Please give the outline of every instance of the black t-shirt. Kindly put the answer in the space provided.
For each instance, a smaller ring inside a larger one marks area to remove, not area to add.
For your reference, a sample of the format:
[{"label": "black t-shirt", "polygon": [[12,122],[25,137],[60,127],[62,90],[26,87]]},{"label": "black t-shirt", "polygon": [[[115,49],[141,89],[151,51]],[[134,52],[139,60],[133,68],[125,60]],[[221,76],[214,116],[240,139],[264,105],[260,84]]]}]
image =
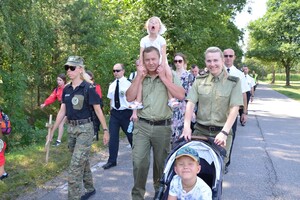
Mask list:
[{"label": "black t-shirt", "polygon": [[85,81],[83,81],[80,85],[73,90],[72,83],[66,85],[63,91],[62,97],[62,101],[66,106],[66,115],[68,119],[69,120],[73,120],[86,119],[92,117],[90,106],[97,104],[100,105],[101,100],[100,99],[99,95],[96,93],[95,86],[90,84]]}]

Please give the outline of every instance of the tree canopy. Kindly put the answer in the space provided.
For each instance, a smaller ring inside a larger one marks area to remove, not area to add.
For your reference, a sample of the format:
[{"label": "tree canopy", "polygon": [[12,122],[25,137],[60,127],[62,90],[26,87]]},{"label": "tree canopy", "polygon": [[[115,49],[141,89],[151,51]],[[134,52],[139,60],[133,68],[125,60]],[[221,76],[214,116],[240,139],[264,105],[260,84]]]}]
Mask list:
[{"label": "tree canopy", "polygon": [[64,73],[63,65],[69,55],[78,55],[82,56],[88,69],[94,72],[96,82],[101,84],[104,96],[105,110],[108,110],[109,104],[105,97],[109,84],[114,79],[111,70],[114,63],[125,63],[126,75],[135,70],[134,63],[139,54],[139,43],[141,38],[147,34],[144,25],[147,19],[153,16],[159,16],[168,29],[164,36],[167,41],[168,60],[171,62],[176,52],[181,52],[187,55],[190,65],[195,63],[204,68],[203,55],[205,50],[210,46],[217,46],[222,49],[227,48],[234,48],[240,58],[242,52],[237,42],[242,38],[243,33],[232,23],[236,13],[241,11],[246,3],[246,0],[175,0],[156,1],[144,0],[85,0],[81,1],[75,0],[34,0],[28,1],[21,0],[17,1],[0,1],[0,59],[1,90],[0,106],[10,115],[14,130],[13,138],[18,139],[18,145],[24,145],[29,142],[37,141],[35,133],[42,129],[49,113],[55,114],[59,106],[50,106],[43,111],[38,107],[56,86],[56,76],[60,73]]},{"label": "tree canopy", "polygon": [[267,62],[274,62],[281,66],[285,67],[286,77],[286,86],[290,86],[290,70],[299,62],[300,56],[300,37],[299,33],[300,29],[300,1],[286,0],[269,0],[267,4],[268,7],[267,12],[263,17],[251,23],[249,27],[250,31],[250,41],[249,48],[247,54],[248,57],[254,57]]}]

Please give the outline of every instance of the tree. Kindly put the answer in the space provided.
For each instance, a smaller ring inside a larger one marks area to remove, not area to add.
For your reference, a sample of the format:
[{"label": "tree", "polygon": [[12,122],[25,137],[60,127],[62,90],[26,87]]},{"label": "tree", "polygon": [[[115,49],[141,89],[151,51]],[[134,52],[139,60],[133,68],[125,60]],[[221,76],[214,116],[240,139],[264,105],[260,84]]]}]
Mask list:
[{"label": "tree", "polygon": [[267,12],[263,17],[249,24],[250,36],[250,42],[249,49],[246,55],[250,57],[255,57],[261,60],[272,62],[280,63],[285,69],[286,77],[286,86],[290,86],[290,71],[294,64],[298,62],[300,58],[300,37],[299,33],[300,27],[300,1],[286,0],[269,0],[267,4],[268,7]]}]

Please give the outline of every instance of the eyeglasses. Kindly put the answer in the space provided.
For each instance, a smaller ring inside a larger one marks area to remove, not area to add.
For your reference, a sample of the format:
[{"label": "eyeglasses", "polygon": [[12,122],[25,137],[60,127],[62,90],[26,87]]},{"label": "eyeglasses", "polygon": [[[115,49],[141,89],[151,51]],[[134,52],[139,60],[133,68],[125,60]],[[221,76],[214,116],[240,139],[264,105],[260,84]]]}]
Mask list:
[{"label": "eyeglasses", "polygon": [[227,58],[228,57],[232,58],[234,55],[225,55],[223,56]]},{"label": "eyeglasses", "polygon": [[113,70],[113,73],[123,71],[121,70]]},{"label": "eyeglasses", "polygon": [[174,60],[174,63],[182,63],[184,61],[182,60]]},{"label": "eyeglasses", "polygon": [[75,71],[76,67],[77,66],[73,66],[65,65],[65,69],[67,72],[70,68],[71,71]]}]

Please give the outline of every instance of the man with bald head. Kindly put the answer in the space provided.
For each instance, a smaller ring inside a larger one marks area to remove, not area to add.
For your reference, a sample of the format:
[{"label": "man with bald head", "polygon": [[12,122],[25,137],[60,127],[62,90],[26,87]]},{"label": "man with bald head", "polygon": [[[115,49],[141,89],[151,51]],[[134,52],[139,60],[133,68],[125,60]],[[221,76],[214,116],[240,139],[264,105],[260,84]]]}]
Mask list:
[{"label": "man with bald head", "polygon": [[[242,72],[234,66],[234,61],[236,57],[235,54],[234,50],[229,48],[230,49],[226,49],[223,51],[225,62],[225,66],[229,75],[237,77],[241,80],[241,84],[242,88],[241,95],[243,95],[243,105],[244,105],[242,109],[243,109],[240,120],[241,124],[245,124],[247,120],[248,111],[247,104],[247,97],[246,93],[251,90],[250,89],[248,85],[244,75],[243,72]],[[233,132],[233,136],[231,148],[229,156],[229,160],[226,164],[225,169],[225,173],[229,172],[228,171],[228,167],[230,163],[230,160],[232,148],[234,142],[237,124],[237,119],[236,119],[234,124],[232,127]]]},{"label": "man with bald head", "polygon": [[108,169],[117,165],[117,160],[119,145],[119,132],[121,128],[126,135],[129,143],[132,145],[132,133],[128,133],[127,130],[132,114],[132,110],[128,109],[130,103],[126,99],[125,93],[132,83],[124,77],[125,70],[123,64],[118,63],[113,66],[113,70],[112,70],[115,80],[111,83],[109,87],[107,96],[110,100],[110,110],[109,131],[110,135],[109,148],[109,158],[106,164],[101,167],[104,169]]}]

